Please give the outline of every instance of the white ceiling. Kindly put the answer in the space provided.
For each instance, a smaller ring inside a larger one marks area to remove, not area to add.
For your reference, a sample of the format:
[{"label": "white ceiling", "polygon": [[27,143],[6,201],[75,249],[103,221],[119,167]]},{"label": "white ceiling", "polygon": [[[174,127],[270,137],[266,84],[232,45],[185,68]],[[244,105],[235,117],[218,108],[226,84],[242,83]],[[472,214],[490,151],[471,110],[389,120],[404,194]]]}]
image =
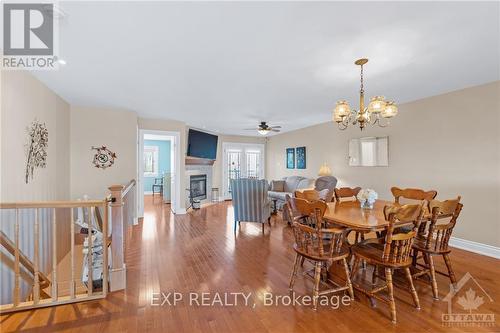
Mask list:
[{"label": "white ceiling", "polygon": [[227,134],[258,135],[253,131],[243,131],[264,120],[287,131],[330,120],[331,110],[337,99],[346,98],[356,108],[358,103],[359,73],[353,62],[358,57],[368,57],[370,61],[365,68],[365,88],[367,97],[382,94],[401,103],[499,79],[499,3],[449,2],[350,3],[340,2],[175,2],[61,2],[60,6],[66,14],[60,21],[60,54],[68,63],[58,71],[35,72],[36,76],[73,105],[134,109],[142,117],[181,120],[192,126]]}]

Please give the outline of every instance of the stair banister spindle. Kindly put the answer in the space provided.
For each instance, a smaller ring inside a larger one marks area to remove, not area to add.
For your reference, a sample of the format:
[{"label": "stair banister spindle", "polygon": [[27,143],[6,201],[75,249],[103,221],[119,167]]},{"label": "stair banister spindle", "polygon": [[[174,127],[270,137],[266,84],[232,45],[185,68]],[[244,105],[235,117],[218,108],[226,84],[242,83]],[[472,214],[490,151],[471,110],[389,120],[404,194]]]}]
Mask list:
[{"label": "stair banister spindle", "polygon": [[70,298],[73,299],[75,298],[75,270],[74,249],[75,235],[74,222],[75,224],[74,217],[74,208],[70,208],[70,234],[71,232],[70,239],[70,260],[71,270],[70,291]]},{"label": "stair banister spindle", "polygon": [[57,229],[56,212],[56,208],[53,208],[52,211],[52,283],[51,281],[52,289],[52,299],[54,302],[57,301],[58,297],[57,286]]},{"label": "stair banister spindle", "polygon": [[19,240],[19,209],[15,209],[15,231],[14,229],[15,235],[15,261],[14,265],[15,265],[14,269],[15,273],[14,290],[13,292],[14,296],[13,302],[15,307],[19,304],[20,300],[20,262],[19,245],[20,247]]},{"label": "stair banister spindle", "polygon": [[35,208],[34,223],[34,278],[33,297],[34,303],[36,306],[39,302],[40,295],[39,272],[39,208]]},{"label": "stair banister spindle", "polygon": [[87,246],[88,252],[87,250],[88,268],[88,278],[87,282],[88,288],[88,296],[91,296],[93,293],[93,259],[93,251],[92,228],[92,222],[91,218],[93,213],[92,207],[88,207],[87,209],[88,217],[88,237]]},{"label": "stair banister spindle", "polygon": [[103,285],[102,289],[105,297],[107,295],[108,285],[108,231],[108,223],[109,209],[107,201],[105,200],[103,205],[104,215],[104,219],[102,224],[103,242]]}]

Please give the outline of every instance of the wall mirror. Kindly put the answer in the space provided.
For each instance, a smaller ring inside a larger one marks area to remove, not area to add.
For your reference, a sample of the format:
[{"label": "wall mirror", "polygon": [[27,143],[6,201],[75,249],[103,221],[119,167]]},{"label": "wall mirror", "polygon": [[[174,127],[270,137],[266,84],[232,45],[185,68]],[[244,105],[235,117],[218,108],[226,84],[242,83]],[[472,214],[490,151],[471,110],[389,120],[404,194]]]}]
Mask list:
[{"label": "wall mirror", "polygon": [[388,137],[364,137],[360,138],[354,138],[349,141],[349,166],[388,166]]}]

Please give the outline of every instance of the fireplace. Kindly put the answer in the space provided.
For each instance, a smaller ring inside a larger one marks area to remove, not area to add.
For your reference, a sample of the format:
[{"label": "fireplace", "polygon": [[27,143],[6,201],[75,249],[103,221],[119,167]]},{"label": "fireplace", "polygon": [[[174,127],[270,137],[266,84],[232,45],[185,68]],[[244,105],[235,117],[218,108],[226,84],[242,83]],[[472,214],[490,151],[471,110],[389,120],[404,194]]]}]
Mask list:
[{"label": "fireplace", "polygon": [[190,178],[190,186],[189,191],[190,189],[191,200],[195,199],[202,200],[206,199],[207,197],[207,175],[191,175]]}]

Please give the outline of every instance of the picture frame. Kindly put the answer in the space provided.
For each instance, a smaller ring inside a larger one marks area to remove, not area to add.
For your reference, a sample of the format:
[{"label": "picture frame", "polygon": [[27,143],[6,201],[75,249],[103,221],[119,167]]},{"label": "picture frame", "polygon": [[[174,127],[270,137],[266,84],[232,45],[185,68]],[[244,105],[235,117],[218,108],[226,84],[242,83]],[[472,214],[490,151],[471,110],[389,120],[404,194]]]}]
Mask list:
[{"label": "picture frame", "polygon": [[287,169],[294,169],[295,167],[295,149],[293,148],[286,148],[286,165]]},{"label": "picture frame", "polygon": [[300,147],[297,147],[296,150],[296,158],[297,160],[296,165],[297,169],[306,169],[306,147],[304,146]]}]

